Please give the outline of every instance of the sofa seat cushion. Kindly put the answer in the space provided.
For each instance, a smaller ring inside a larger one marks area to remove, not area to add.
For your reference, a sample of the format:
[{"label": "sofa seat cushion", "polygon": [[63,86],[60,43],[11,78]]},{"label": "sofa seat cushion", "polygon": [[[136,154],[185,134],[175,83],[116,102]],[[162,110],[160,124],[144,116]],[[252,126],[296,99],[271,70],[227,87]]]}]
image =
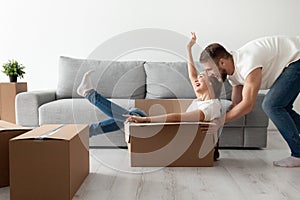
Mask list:
[{"label": "sofa seat cushion", "polygon": [[146,78],[144,68],[144,61],[124,61],[120,62],[116,61],[105,61],[82,59],[78,59],[66,57],[61,56],[59,60],[59,71],[58,84],[56,93],[57,99],[70,98],[80,98],[76,91],[82,79],[84,73],[90,70],[95,70],[92,76],[92,81],[97,92],[101,93],[104,97],[111,98],[118,98],[122,99],[131,98],[145,98],[145,88]]},{"label": "sofa seat cushion", "polygon": [[146,82],[147,86],[146,91],[146,98],[151,99],[170,99],[170,98],[174,99],[178,98],[179,99],[183,98],[188,99],[192,99],[196,98],[191,84],[188,75],[187,62],[145,62]]},{"label": "sofa seat cushion", "polygon": [[[39,119],[40,125],[45,124],[55,124],[53,123],[62,124],[78,123],[81,124],[89,124],[98,122],[108,118],[105,114],[104,114],[87,100],[83,98],[76,99],[64,99],[58,100],[42,105],[39,109]],[[112,99],[113,102],[123,107],[128,109],[134,106],[134,100],[124,99]]]}]

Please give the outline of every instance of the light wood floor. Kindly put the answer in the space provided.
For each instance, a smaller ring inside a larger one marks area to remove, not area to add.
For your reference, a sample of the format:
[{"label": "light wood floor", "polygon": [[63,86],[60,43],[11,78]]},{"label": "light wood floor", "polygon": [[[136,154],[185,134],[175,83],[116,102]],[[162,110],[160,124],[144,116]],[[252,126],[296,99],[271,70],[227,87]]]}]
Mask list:
[{"label": "light wood floor", "polygon": [[[141,199],[145,200],[172,199],[185,199],[189,200],[196,199],[209,199],[224,200],[245,199],[266,200],[300,199],[300,168],[279,168],[272,165],[273,160],[277,160],[289,155],[289,150],[278,132],[270,132],[268,138],[268,148],[261,150],[221,150],[221,160],[215,163],[215,167],[205,168],[130,168],[126,150],[109,149],[103,150],[91,150],[91,172],[73,199],[74,200],[96,200],[107,199],[126,200]],[[9,200],[9,187],[4,188],[0,188],[0,200]]]}]

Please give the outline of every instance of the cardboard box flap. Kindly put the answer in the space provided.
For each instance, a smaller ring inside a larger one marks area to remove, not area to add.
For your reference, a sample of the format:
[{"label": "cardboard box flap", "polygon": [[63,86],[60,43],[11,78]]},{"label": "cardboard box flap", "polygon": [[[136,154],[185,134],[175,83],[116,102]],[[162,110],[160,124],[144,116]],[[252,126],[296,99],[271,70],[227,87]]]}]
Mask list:
[{"label": "cardboard box flap", "polygon": [[21,126],[15,124],[2,120],[0,120],[0,128],[6,128],[15,127],[20,128]]},{"label": "cardboard box flap", "polygon": [[14,130],[31,130],[31,128],[28,128],[24,127],[8,122],[1,120],[0,121],[0,133],[1,131]]},{"label": "cardboard box flap", "polygon": [[141,109],[146,112],[149,116],[160,115],[168,113],[186,112],[187,109],[193,101],[195,99],[136,99],[135,102],[135,107]]},{"label": "cardboard box flap", "polygon": [[129,122],[131,123],[127,123],[131,126],[154,126],[169,125],[173,125],[188,124],[197,124],[207,126],[216,125],[215,123],[211,122],[169,122],[153,123],[137,123]]},{"label": "cardboard box flap", "polygon": [[41,127],[35,129],[17,137],[12,139],[12,140],[31,139],[44,140],[49,139],[66,140],[70,140],[75,136],[83,129],[87,127],[87,125],[81,124],[53,124],[45,125]]},{"label": "cardboard box flap", "polygon": [[125,135],[125,141],[128,143],[130,143],[130,127],[138,127],[163,126],[181,125],[202,125],[202,127],[206,127],[215,128],[213,129],[217,128],[217,124],[213,122],[177,122],[159,123],[140,123],[128,122],[130,123],[125,123],[124,129]]}]

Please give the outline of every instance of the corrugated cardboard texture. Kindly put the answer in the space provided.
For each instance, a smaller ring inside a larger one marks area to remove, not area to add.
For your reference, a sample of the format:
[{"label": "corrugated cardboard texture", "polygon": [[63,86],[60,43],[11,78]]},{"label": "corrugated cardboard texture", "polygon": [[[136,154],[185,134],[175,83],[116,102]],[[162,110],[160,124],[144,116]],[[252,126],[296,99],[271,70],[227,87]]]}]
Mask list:
[{"label": "corrugated cardboard texture", "polygon": [[1,120],[0,121],[0,187],[4,187],[9,186],[9,141],[12,137],[13,138],[30,130],[32,130],[28,128],[24,128],[8,122]]},{"label": "corrugated cardboard texture", "polygon": [[[89,172],[89,137],[87,125],[78,125],[70,124],[65,126],[57,125],[46,125],[29,132],[25,136],[13,138],[10,142],[10,162],[11,168],[10,173],[11,183],[10,194],[11,200],[30,200],[35,199],[52,200],[56,199],[63,200],[70,200],[74,195],[88,174]],[[46,133],[51,134],[41,139],[37,139]]]},{"label": "corrugated cardboard texture", "polygon": [[167,99],[162,100],[158,99],[136,99],[135,102],[135,107],[139,108],[143,110],[149,115],[159,115],[169,113],[185,112],[193,100],[183,99],[179,100],[175,99],[171,99],[165,100]]},{"label": "corrugated cardboard texture", "polygon": [[[184,124],[178,125],[171,125],[149,126],[132,126],[129,128],[130,134],[130,150],[131,166],[140,167],[161,167],[168,166],[177,167],[198,166],[196,167],[205,166],[213,166],[213,153],[215,140],[213,134],[206,134],[207,130],[207,127],[201,127],[201,125]],[[204,139],[206,141],[205,145],[203,143]],[[204,145],[206,148],[200,148]]]},{"label": "corrugated cardboard texture", "polygon": [[[179,122],[181,123],[157,123],[139,124],[129,123],[125,125],[125,137],[129,147],[131,163],[131,166],[138,167],[159,167],[170,166],[174,167],[195,166],[213,166],[213,158],[214,146],[217,141],[217,126],[213,123],[198,122],[192,123]],[[175,112],[184,112],[188,107],[192,101],[190,100],[136,100],[135,107],[141,108],[147,113],[151,115],[156,115]]]},{"label": "corrugated cardboard texture", "polygon": [[28,91],[27,90],[27,83],[23,83],[21,82],[19,83],[0,83],[0,104],[1,110],[0,108],[1,113],[0,115],[2,120],[4,120],[10,122],[15,123],[15,96],[19,93]]}]

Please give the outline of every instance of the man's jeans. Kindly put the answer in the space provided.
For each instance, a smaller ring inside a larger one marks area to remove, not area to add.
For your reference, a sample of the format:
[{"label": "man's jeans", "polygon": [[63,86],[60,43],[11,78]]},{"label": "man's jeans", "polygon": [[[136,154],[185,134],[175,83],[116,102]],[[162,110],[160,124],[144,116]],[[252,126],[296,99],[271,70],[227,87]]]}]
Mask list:
[{"label": "man's jeans", "polygon": [[300,115],[293,110],[293,104],[298,95],[300,91],[300,60],[290,64],[282,73],[275,82],[266,95],[263,102],[262,106],[265,112],[273,122],[280,132],[284,139],[285,139],[291,150],[291,154],[292,156],[300,158]]},{"label": "man's jeans", "polygon": [[143,111],[137,108],[133,108],[129,110],[127,110],[112,102],[108,100],[92,89],[85,97],[87,99],[94,105],[110,118],[106,119],[106,120],[93,124],[90,125],[90,130],[89,128],[90,136],[91,137],[97,135],[115,131],[119,130],[124,128],[124,122],[125,122],[127,118],[122,115],[126,114],[133,115],[144,117],[147,116]]}]

